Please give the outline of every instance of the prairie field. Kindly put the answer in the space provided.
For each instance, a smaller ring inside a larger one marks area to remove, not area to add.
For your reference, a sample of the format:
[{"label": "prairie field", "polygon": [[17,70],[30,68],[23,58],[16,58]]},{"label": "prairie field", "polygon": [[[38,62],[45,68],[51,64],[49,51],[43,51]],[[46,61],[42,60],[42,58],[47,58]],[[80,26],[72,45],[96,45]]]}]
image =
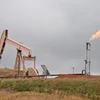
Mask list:
[{"label": "prairie field", "polygon": [[44,93],[30,92],[12,92],[14,93],[4,91],[0,91],[0,100],[90,100],[88,99],[74,96],[67,96],[60,94],[50,94]]},{"label": "prairie field", "polygon": [[50,99],[55,100],[100,100],[100,80],[98,79],[94,79],[90,80],[86,79],[69,79],[65,78],[65,79],[60,78],[58,79],[45,79],[39,78],[41,79],[35,79],[31,78],[31,79],[26,78],[24,79],[0,79],[0,100],[14,100],[12,99],[19,100],[52,100]]}]

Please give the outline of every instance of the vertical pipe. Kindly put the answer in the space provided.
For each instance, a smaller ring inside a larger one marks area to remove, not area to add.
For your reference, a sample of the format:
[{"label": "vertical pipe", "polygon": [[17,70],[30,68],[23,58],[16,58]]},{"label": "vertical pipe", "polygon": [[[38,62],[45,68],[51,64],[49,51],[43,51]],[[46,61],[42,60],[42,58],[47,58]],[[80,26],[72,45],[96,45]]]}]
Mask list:
[{"label": "vertical pipe", "polygon": [[[86,74],[90,74],[90,68],[91,70],[90,65],[91,61],[90,60],[90,56],[91,44],[87,42],[86,45],[86,60],[84,60],[85,62],[85,74]],[[88,73],[87,73],[87,69],[88,69]]]},{"label": "vertical pipe", "polygon": [[87,74],[87,69],[88,57],[88,41],[86,44],[86,60],[84,60],[85,62],[85,74]]},{"label": "vertical pipe", "polygon": [[89,75],[91,71],[91,63],[90,58],[91,48],[91,44],[89,42]]}]

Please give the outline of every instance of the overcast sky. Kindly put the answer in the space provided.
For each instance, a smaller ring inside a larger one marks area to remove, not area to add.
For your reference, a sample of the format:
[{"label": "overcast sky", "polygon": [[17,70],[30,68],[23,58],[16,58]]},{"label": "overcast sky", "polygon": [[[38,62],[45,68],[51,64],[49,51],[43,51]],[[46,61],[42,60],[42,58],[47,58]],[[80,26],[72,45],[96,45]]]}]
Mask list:
[{"label": "overcast sky", "polygon": [[[85,49],[86,42],[90,39],[91,35],[95,33],[99,30],[100,30],[100,0],[0,0],[0,35],[2,34],[3,30],[8,29],[9,37],[10,38],[18,42],[24,42],[22,43],[32,49],[32,55],[37,57],[37,68],[41,74],[42,70],[41,65],[45,64],[51,73],[72,73],[72,68],[70,67],[75,67],[75,73],[80,73],[84,69]],[[100,39],[97,39],[90,42],[92,46],[91,49],[91,73],[94,74],[100,74],[100,47],[99,42],[100,44]],[[6,45],[3,55],[2,54],[3,59],[2,59],[5,64],[8,68],[13,68],[15,61],[16,52],[16,48],[13,47],[9,45]],[[1,63],[0,67],[4,66]],[[28,54],[23,54],[26,55]]]}]

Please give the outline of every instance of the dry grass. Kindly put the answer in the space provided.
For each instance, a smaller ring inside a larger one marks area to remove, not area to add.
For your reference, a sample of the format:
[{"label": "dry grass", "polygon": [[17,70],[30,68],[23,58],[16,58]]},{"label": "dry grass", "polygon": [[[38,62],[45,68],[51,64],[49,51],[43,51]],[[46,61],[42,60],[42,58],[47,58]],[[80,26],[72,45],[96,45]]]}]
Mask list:
[{"label": "dry grass", "polygon": [[[5,68],[0,68],[0,76],[12,76],[14,74],[14,70],[13,69]],[[21,76],[23,72],[21,70],[20,72]]]},{"label": "dry grass", "polygon": [[13,70],[12,69],[4,68],[0,68],[0,76],[8,76],[13,74]]},{"label": "dry grass", "polygon": [[46,94],[42,93],[30,92],[12,92],[14,93],[4,91],[0,91],[0,100],[90,100],[88,99],[82,98],[74,96],[62,96],[64,95],[53,93],[55,94]]}]

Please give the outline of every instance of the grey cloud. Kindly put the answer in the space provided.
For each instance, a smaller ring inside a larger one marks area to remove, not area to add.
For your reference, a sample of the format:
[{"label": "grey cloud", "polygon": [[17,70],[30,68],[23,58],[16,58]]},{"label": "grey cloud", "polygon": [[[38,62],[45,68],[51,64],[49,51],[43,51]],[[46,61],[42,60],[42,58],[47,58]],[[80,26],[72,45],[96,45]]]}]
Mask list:
[{"label": "grey cloud", "polygon": [[[69,66],[75,66],[76,70],[75,68],[76,73],[81,71],[84,67],[85,51],[85,43],[89,40],[90,36],[100,29],[100,15],[99,11],[100,9],[100,5],[99,7],[100,1],[98,0],[87,0],[89,1],[81,0],[51,0],[29,0],[31,1],[24,0],[18,1],[20,0],[14,0],[16,1],[11,0],[9,1],[5,0],[1,0],[0,7],[0,35],[5,28],[9,30],[9,37],[19,42],[23,42],[26,45],[31,48],[33,52],[33,56],[36,55],[37,57],[37,66],[40,71],[41,71],[40,65],[45,63],[52,73],[71,73],[72,71],[71,67]],[[91,62],[92,70],[92,74],[99,73],[100,75],[99,69],[99,51],[100,47],[98,45],[100,41],[99,39],[97,40],[91,41],[92,46],[91,55],[92,64]],[[7,46],[3,55],[3,58],[7,65],[12,67],[13,68],[16,53],[16,49],[10,46]],[[10,59],[7,58],[10,56]]]}]

